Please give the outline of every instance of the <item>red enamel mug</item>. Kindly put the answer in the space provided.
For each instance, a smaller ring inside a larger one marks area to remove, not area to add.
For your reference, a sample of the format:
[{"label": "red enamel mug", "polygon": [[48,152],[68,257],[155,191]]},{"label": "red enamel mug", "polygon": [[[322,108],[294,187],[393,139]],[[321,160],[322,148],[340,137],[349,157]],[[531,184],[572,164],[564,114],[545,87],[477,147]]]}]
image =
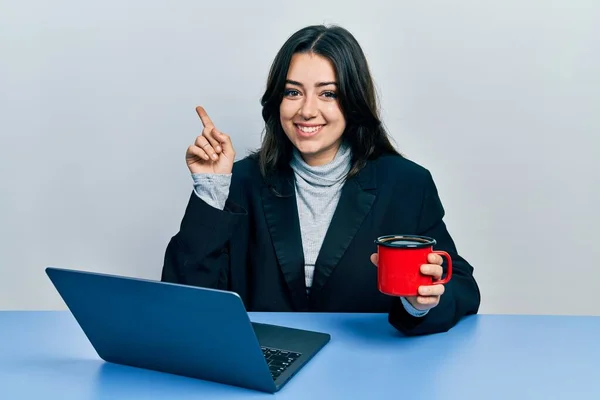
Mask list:
[{"label": "red enamel mug", "polygon": [[[452,275],[452,260],[448,253],[432,249],[436,243],[435,239],[429,237],[414,235],[387,235],[377,238],[376,242],[378,249],[378,290],[387,295],[404,297],[409,296],[417,296],[419,285],[447,284],[450,280]],[[446,259],[446,276],[438,280],[434,280],[432,276],[425,275],[420,272],[421,265],[428,263],[427,257],[431,253],[439,254]]]}]

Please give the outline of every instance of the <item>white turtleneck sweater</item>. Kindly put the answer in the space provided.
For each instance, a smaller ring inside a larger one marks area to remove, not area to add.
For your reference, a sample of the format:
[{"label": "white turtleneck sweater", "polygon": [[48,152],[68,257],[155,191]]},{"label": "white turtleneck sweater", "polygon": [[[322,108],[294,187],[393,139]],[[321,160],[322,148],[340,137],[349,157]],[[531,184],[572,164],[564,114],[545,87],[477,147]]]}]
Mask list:
[{"label": "white turtleneck sweater", "polygon": [[[295,174],[295,187],[305,263],[305,282],[308,291],[312,285],[315,263],[328,228],[339,200],[346,176],[351,166],[351,148],[344,141],[333,160],[325,165],[311,166],[305,162],[299,152],[295,150],[290,164]],[[194,188],[196,195],[213,207],[223,210],[229,193],[229,187],[231,180],[231,174],[193,174]],[[423,316],[428,312],[415,309],[406,299],[401,298],[404,307],[412,316]]]}]

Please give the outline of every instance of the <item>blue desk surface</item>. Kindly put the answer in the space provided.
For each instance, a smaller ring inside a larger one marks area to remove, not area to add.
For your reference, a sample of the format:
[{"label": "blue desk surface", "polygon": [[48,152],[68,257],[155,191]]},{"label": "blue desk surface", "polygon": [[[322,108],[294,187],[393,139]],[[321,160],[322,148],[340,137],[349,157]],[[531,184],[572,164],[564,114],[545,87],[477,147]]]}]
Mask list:
[{"label": "blue desk surface", "polygon": [[0,398],[5,399],[174,399],[249,399],[262,398],[293,399],[509,399],[555,399],[600,398],[600,386],[597,380],[600,369],[600,317],[516,316],[481,315],[466,318],[448,333],[418,337],[402,337],[388,324],[385,314],[250,314],[253,321],[271,323],[330,332],[332,341],[280,391],[274,395],[183,377],[106,363],[98,357],[69,312],[0,312]]}]

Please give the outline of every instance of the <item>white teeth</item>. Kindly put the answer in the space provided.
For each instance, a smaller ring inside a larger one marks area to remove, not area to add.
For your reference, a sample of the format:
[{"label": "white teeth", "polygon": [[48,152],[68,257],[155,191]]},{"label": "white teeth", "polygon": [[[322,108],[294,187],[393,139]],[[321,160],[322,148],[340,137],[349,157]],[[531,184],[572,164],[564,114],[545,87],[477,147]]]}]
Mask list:
[{"label": "white teeth", "polygon": [[321,127],[322,126],[308,127],[298,126],[301,131],[307,133],[313,133],[320,129]]}]

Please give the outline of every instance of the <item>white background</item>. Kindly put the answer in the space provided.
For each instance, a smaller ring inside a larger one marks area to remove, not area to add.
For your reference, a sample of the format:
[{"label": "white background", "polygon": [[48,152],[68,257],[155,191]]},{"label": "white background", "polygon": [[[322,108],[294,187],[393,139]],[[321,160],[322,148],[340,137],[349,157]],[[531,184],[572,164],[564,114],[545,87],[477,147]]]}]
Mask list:
[{"label": "white background", "polygon": [[461,253],[473,264],[482,293],[481,313],[600,314],[599,286],[600,163],[597,159],[600,148],[600,3],[594,0],[408,1],[239,1],[16,1],[0,1],[0,309],[61,309],[65,307],[43,271],[49,265],[159,279],[167,240],[177,231],[192,185],[184,160],[185,150],[202,129],[193,107],[203,104],[219,128],[231,135],[240,158],[258,145],[263,126],[259,101],[270,65],[279,47],[297,28],[316,23],[338,23],[351,31],[365,49],[379,90],[384,121],[403,154],[432,170],[448,215],[446,221]]}]

